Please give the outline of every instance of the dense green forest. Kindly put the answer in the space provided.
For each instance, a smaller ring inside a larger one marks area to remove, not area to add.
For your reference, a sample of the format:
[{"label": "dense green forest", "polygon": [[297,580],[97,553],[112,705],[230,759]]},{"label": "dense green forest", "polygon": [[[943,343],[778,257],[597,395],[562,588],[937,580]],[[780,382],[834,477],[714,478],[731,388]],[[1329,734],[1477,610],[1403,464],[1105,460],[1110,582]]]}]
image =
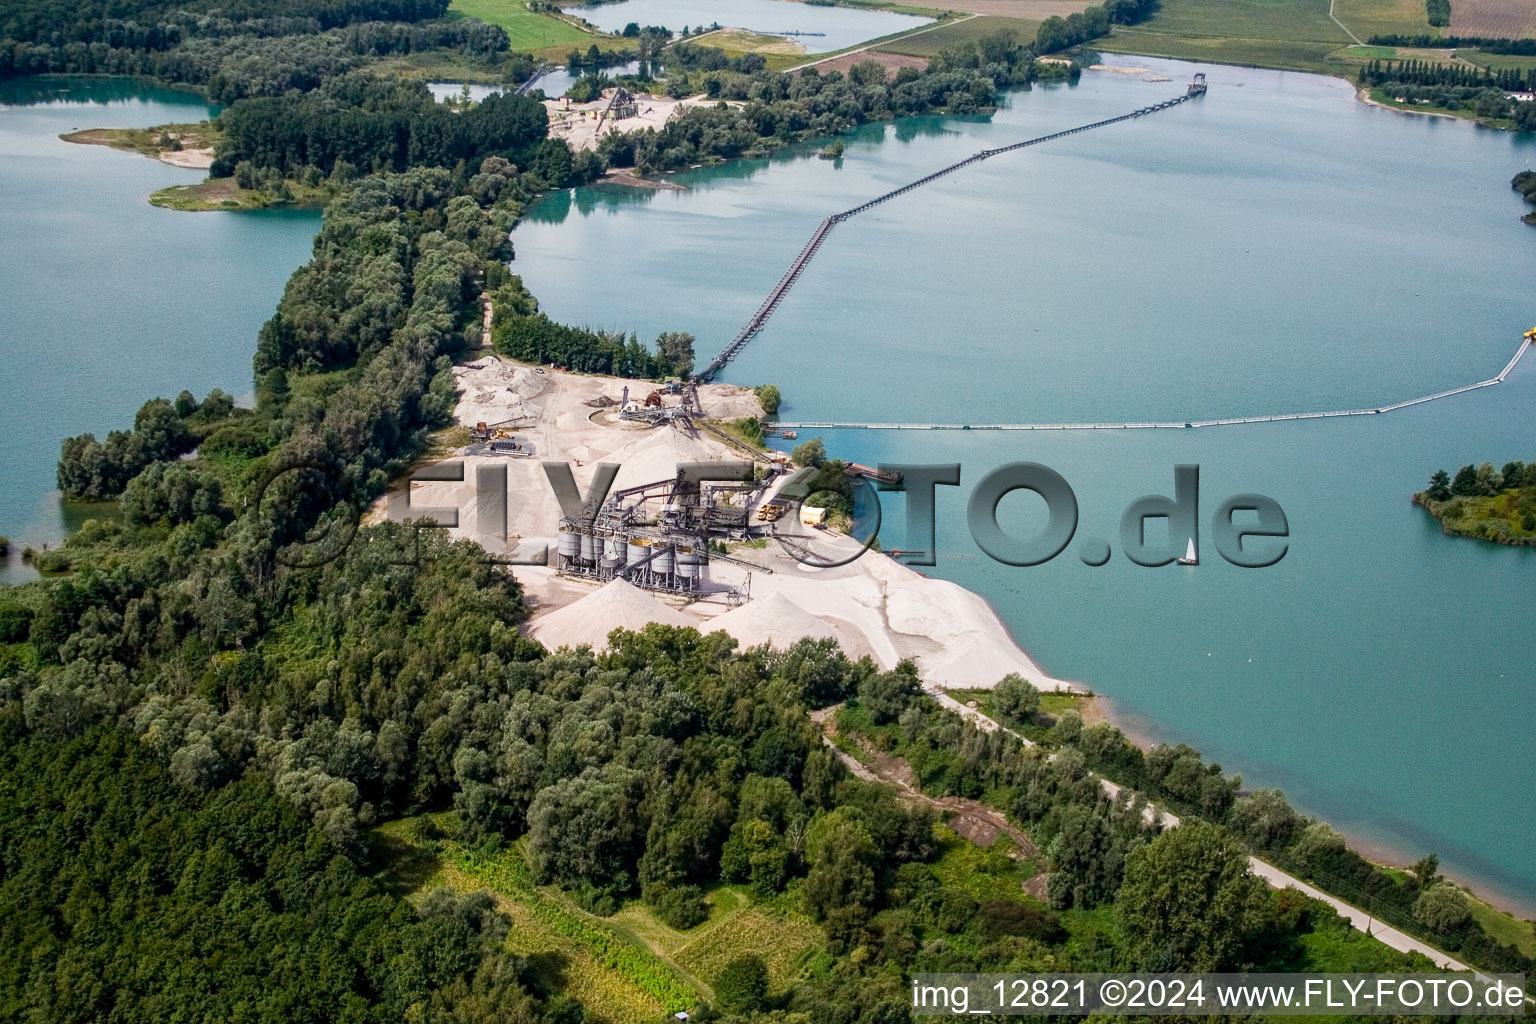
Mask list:
[{"label": "dense green forest", "polygon": [[281,96],[290,89],[311,90],[330,76],[362,66],[377,57],[434,50],[450,51],[503,71],[511,81],[528,76],[533,66],[526,57],[509,57],[506,33],[473,19],[444,20],[445,0],[289,0],[277,3],[241,3],[93,2],[78,4],[52,0],[10,3],[0,15],[0,78],[41,73],[86,73],[142,76],[202,88],[214,102],[228,103],[247,96]]},{"label": "dense green forest", "polygon": [[10,700],[0,711],[0,905],[7,907],[0,928],[0,1018],[57,1022],[202,1020],[239,1021],[495,1021],[578,1024],[581,1009],[562,998],[539,1000],[518,979],[518,963],[498,949],[507,925],[482,896],[460,897],[439,888],[416,910],[390,895],[264,779],[245,779],[215,788],[190,785],[143,739],[111,725],[53,731],[26,725],[20,704]]},{"label": "dense green forest", "polygon": [[1440,36],[1422,35],[1379,34],[1369,37],[1369,45],[1417,48],[1474,48],[1487,53],[1529,56],[1536,56],[1536,39],[1522,38],[1475,37],[1444,35]]},{"label": "dense green forest", "polygon": [[[338,67],[296,91],[238,99],[225,115],[224,165],[325,175],[336,187],[313,250],[256,340],[254,409],[218,393],[146,402],[130,429],[65,441],[57,473],[62,490],[120,506],[35,560],[45,578],[0,591],[0,906],[0,1016],[31,1021],[318,1020],[573,1024],[594,1018],[571,997],[574,967],[515,952],[518,921],[549,913],[602,948],[601,920],[638,909],[678,933],[704,928],[732,892],[772,919],[806,918],[815,935],[787,978],[752,955],[732,958],[688,990],[633,947],[614,943],[602,954],[706,1020],[788,1024],[898,1024],[911,1019],[906,977],[921,970],[1403,969],[1422,965],[1353,931],[1322,904],[1266,889],[1242,869],[1255,849],[1488,967],[1531,972],[1530,960],[1490,940],[1428,860],[1401,877],[1376,868],[1270,790],[1250,794],[1187,746],[1142,753],[1110,726],[1085,726],[1071,711],[1046,719],[1023,681],[1004,681],[994,713],[1041,744],[976,729],[923,696],[910,663],[885,672],[822,641],[739,652],[728,636],[658,626],[614,637],[608,652],[549,652],[517,631],[527,614],[517,580],[471,544],[359,516],[452,419],[452,362],[480,342],[483,293],[496,302],[495,342],[503,351],[601,373],[684,374],[693,354],[687,334],[663,335],[653,352],[633,337],[553,324],[508,269],[508,232],[534,195],[625,161],[647,168],[738,154],[866,119],[934,109],[979,109],[1032,72],[1033,53],[999,36],[941,56],[927,72],[776,75],[726,66],[686,72],[745,105],[710,107],[588,159],[544,138],[543,110],[515,96],[440,115],[417,87]],[[21,6],[3,22],[14,69],[19,46],[173,54],[198,41],[111,33],[126,14],[167,33],[198,6],[44,4]],[[988,803],[1021,828],[1022,841],[980,849],[939,826],[932,802],[851,776],[811,711],[824,712],[848,755],[901,756],[925,793]],[[434,18],[438,7],[292,4],[220,7],[215,21],[248,30],[265,19],[302,19],[304,39],[366,30],[366,18]],[[394,825],[479,886],[423,888],[381,836]],[[1106,796],[1098,771],[1187,816],[1185,826],[1163,832],[1143,815],[1144,795]],[[810,447],[800,454],[846,489],[839,463]],[[559,894],[590,919],[550,909]]]}]

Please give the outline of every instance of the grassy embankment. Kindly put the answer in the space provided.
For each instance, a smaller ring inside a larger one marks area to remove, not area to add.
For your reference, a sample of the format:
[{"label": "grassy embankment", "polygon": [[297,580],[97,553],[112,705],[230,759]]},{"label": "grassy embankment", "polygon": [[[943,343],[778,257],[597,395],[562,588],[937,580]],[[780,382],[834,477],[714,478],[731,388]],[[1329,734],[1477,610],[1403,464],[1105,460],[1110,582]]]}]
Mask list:
[{"label": "grassy embankment", "polygon": [[821,929],[794,909],[796,901],[788,894],[768,903],[754,903],[742,886],[719,886],[709,893],[710,916],[704,923],[682,932],[661,923],[641,902],[628,903],[609,919],[588,914],[556,887],[535,885],[519,844],[490,855],[448,840],[422,838],[421,819],[408,819],[381,826],[369,838],[386,884],[414,899],[441,885],[460,890],[488,889],[512,921],[507,949],[528,959],[535,979],[547,992],[564,992],[579,1000],[601,1020],[617,1022],[657,1018],[714,997],[711,984],[727,961],[750,952],[763,957],[769,969],[770,991],[781,992],[802,975],[823,943]]},{"label": "grassy embankment", "polygon": [[719,30],[692,37],[687,40],[691,44],[716,48],[731,54],[758,53],[763,57],[769,70],[780,71],[805,63],[809,59],[804,51],[804,44],[793,39],[756,33],[742,28],[725,27]]},{"label": "grassy embankment", "polygon": [[309,186],[294,180],[286,181],[290,197],[262,189],[241,189],[232,178],[211,178],[195,184],[174,186],[154,191],[149,198],[151,204],[169,209],[185,211],[251,210],[278,207],[320,209],[329,200],[334,191],[327,185]]},{"label": "grassy embankment", "polygon": [[1493,496],[1457,496],[1444,501],[1434,501],[1421,492],[1415,494],[1413,500],[1438,520],[1446,534],[1519,546],[1536,545],[1536,519],[1530,511],[1536,495],[1531,488],[1508,488]]},{"label": "grassy embankment", "polygon": [[1491,937],[1502,943],[1516,947],[1523,955],[1536,956],[1536,921],[1521,920],[1482,901],[1470,893],[1466,893],[1473,917]]}]

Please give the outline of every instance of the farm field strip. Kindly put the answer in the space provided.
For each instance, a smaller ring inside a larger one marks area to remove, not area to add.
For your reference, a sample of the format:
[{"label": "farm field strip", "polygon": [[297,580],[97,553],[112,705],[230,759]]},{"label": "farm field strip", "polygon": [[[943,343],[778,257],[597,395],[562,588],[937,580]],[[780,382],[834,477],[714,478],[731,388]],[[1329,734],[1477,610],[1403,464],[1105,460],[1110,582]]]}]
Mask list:
[{"label": "farm field strip", "polygon": [[1452,0],[1451,21],[1448,31],[1452,35],[1473,36],[1488,38],[1528,38],[1536,36],[1536,5],[1527,0]]},{"label": "farm field strip", "polygon": [[507,32],[512,50],[526,52],[556,46],[585,45],[595,41],[595,35],[556,17],[531,11],[519,0],[453,0],[449,13],[476,18],[502,28]]},{"label": "farm field strip", "polygon": [[907,56],[932,58],[945,48],[957,45],[973,43],[985,36],[1000,31],[1013,31],[1019,43],[1026,44],[1033,41],[1041,21],[990,15],[981,15],[871,47],[874,51]]}]

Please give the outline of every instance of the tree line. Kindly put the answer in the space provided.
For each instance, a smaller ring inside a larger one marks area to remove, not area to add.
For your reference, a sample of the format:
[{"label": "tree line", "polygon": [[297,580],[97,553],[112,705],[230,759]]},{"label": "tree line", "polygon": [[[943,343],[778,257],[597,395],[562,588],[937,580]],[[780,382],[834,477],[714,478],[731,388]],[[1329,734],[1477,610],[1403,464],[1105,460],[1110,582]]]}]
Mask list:
[{"label": "tree line", "polygon": [[238,413],[230,395],[215,388],[201,403],[184,390],[175,402],[157,398],[144,404],[137,412],[132,430],[110,432],[102,442],[89,432],[63,441],[56,477],[59,488],[69,498],[103,501],[121,494],[130,481],[153,464],[184,456]]},{"label": "tree line", "polygon": [[462,161],[477,166],[487,157],[498,156],[528,166],[538,162],[547,131],[548,116],[540,102],[525,96],[493,94],[463,112],[456,112],[435,101],[423,82],[379,79],[364,71],[334,77],[312,92],[250,99],[234,104],[218,118],[221,132],[212,174],[227,177],[241,161],[296,177],[309,167],[329,174],[340,162],[355,168],[403,170],[415,166],[453,167]]},{"label": "tree line", "polygon": [[695,105],[674,115],[662,128],[603,136],[597,151],[605,166],[635,167],[644,174],[760,152],[807,137],[839,134],[867,122],[936,111],[961,112],[984,110],[996,104],[999,89],[1028,82],[1035,76],[1035,51],[1018,44],[1014,33],[1000,32],[968,45],[954,47],[939,54],[924,71],[904,67],[890,81],[877,61],[859,62],[846,72],[821,73],[814,66],[793,74],[758,71],[748,73],[731,69],[746,65],[713,49],[690,43],[677,66],[668,65],[669,90],[686,95],[701,91],[710,98],[729,102]]},{"label": "tree line", "polygon": [[1114,24],[1126,25],[1138,23],[1151,16],[1160,6],[1159,0],[1107,0],[1102,3],[1064,17],[1053,15],[1045,19],[1037,30],[1034,47],[1041,54],[1054,53],[1108,34]]},{"label": "tree line", "polygon": [[1536,39],[1527,38],[1519,39],[1445,35],[1439,36],[1427,35],[1380,34],[1369,37],[1368,44],[1375,46],[1389,46],[1398,47],[1476,49],[1493,54],[1536,56]]},{"label": "tree line", "polygon": [[278,5],[173,5],[161,3],[63,4],[53,0],[35,0],[9,6],[0,18],[0,78],[49,73],[131,75],[203,88],[214,102],[227,103],[246,95],[280,95],[289,88],[310,89],[332,74],[361,65],[367,57],[446,49],[510,76],[526,77],[533,67],[528,57],[509,58],[506,32],[473,19],[445,20],[443,0],[342,0],[332,3],[303,0]]},{"label": "tree line", "polygon": [[[1489,462],[1461,467],[1453,476],[1442,468],[1431,475],[1425,490],[1414,495],[1415,502],[1422,505],[1443,524],[1446,532],[1509,544],[1531,544],[1536,533],[1536,464],[1513,460],[1498,468]],[[1499,503],[1474,500],[1505,496]]]},{"label": "tree line", "polygon": [[1361,85],[1373,86],[1387,82],[1396,82],[1420,85],[1465,88],[1495,88],[1507,91],[1528,91],[1536,80],[1536,72],[1515,68],[1496,70],[1419,60],[1387,60],[1373,59],[1361,67],[1357,79]]},{"label": "tree line", "polygon": [[537,364],[551,364],[574,371],[634,378],[659,379],[670,376],[685,378],[691,374],[694,360],[692,335],[676,332],[665,333],[658,338],[654,351],[643,345],[633,333],[597,331],[555,323],[540,311],[525,315],[512,312],[504,314],[498,311],[493,329],[493,339],[496,351],[512,359]]},{"label": "tree line", "polygon": [[1469,109],[1479,117],[1509,118],[1517,130],[1536,131],[1536,103],[1511,99],[1508,92],[1530,90],[1536,83],[1536,74],[1509,69],[1496,72],[1424,61],[1386,61],[1372,60],[1360,69],[1358,79],[1361,85],[1381,90],[1394,98],[1413,103],[1426,103],[1446,109]]},{"label": "tree line", "polygon": [[[1490,935],[1471,915],[1465,896],[1438,875],[1438,859],[1429,855],[1407,872],[1390,873],[1349,848],[1343,836],[1327,824],[1301,815],[1274,788],[1244,792],[1240,776],[1228,776],[1186,744],[1160,745],[1145,753],[1108,722],[1086,725],[1073,709],[1047,719],[1050,728],[1039,730],[1039,696],[1027,682],[1013,675],[1000,682],[993,696],[995,716],[1017,728],[1032,728],[1044,747],[1029,748],[1008,732],[984,733],[923,697],[841,715],[839,726],[868,736],[877,749],[906,758],[926,792],[991,801],[1025,824],[1050,861],[1045,893],[1053,909],[1090,908],[1113,901],[1124,912],[1126,878],[1133,855],[1154,833],[1141,813],[1146,798],[1184,818],[1175,835],[1197,820],[1219,829],[1242,847],[1436,945],[1490,970],[1528,972],[1536,961]],[[1295,954],[1297,920],[1278,924],[1263,909],[1224,940],[1233,958],[1196,968],[1191,961],[1158,964],[1155,957],[1167,954],[1156,945],[1132,944],[1153,954],[1152,962],[1120,961],[1127,969],[1216,970],[1268,963],[1272,970]],[[1188,933],[1168,938],[1176,946],[1202,943],[1202,933],[1223,923],[1192,913],[1183,917]],[[1128,788],[1119,800],[1108,799],[1091,771]],[[1283,901],[1268,909],[1287,918]],[[1062,793],[1076,793],[1063,805]]]}]

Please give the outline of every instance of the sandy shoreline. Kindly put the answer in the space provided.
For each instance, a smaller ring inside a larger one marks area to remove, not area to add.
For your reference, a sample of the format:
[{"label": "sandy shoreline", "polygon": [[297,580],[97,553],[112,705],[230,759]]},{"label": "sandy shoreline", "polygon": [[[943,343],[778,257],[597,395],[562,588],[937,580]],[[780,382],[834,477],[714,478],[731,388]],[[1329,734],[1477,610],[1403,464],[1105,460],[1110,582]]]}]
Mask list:
[{"label": "sandy shoreline", "polygon": [[124,134],[132,129],[88,129],[59,135],[61,141],[86,145],[99,145],[125,152],[152,157],[166,164],[187,169],[210,169],[213,163],[214,151],[211,147],[189,147],[176,150],[159,150],[151,155],[124,141]]},{"label": "sandy shoreline", "polygon": [[597,184],[608,184],[634,188],[654,190],[673,190],[680,191],[684,190],[683,186],[667,181],[642,177],[624,169],[610,169],[598,180]]},{"label": "sandy shoreline", "polygon": [[1356,93],[1357,100],[1371,106],[1392,111],[1403,114],[1442,118],[1453,120],[1474,120],[1467,118],[1461,118],[1451,114],[1430,110],[1419,110],[1401,107],[1375,100],[1371,95],[1369,88],[1357,88]]}]

